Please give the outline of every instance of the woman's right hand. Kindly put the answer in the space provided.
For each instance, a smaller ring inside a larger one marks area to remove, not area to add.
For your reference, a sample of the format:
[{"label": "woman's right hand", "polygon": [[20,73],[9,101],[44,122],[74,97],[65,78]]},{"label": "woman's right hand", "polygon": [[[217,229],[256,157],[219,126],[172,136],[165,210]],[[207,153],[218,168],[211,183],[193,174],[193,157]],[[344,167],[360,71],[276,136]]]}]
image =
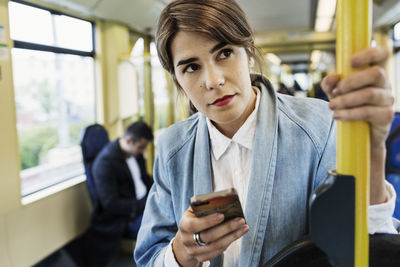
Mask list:
[{"label": "woman's right hand", "polygon": [[[182,217],[180,221],[179,229],[172,244],[174,254],[176,259],[181,266],[196,266],[200,263],[214,258],[224,252],[230,244],[248,232],[249,228],[244,219],[242,218],[236,218],[223,223],[224,218],[223,214],[217,213],[206,216],[200,218],[196,217],[189,207]],[[199,246],[194,242],[194,233],[199,233],[200,240],[207,244],[204,246]]]}]

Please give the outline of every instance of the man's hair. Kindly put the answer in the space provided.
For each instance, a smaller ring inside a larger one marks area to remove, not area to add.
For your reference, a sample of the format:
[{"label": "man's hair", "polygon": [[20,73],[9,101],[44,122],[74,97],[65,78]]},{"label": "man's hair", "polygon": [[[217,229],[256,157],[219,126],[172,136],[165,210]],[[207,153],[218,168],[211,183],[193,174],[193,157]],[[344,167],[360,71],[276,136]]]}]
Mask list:
[{"label": "man's hair", "polygon": [[126,129],[125,136],[129,136],[132,140],[134,142],[136,142],[143,138],[149,141],[153,140],[153,135],[152,130],[147,124],[142,121],[138,121],[134,123],[133,123]]}]

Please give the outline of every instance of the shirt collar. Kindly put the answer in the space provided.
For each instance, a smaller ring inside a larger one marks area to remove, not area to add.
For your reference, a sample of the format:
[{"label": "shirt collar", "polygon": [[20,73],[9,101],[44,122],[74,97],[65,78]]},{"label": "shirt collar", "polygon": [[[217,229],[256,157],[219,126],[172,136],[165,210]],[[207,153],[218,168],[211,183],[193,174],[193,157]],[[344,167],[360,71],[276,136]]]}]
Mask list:
[{"label": "shirt collar", "polygon": [[260,99],[260,90],[256,87],[256,102],[255,107],[253,111],[249,116],[244,123],[235,134],[231,139],[222,134],[211,122],[209,118],[206,119],[211,141],[211,149],[216,161],[224,154],[231,142],[235,142],[244,147],[251,150],[253,146],[253,143],[256,126],[257,116]]}]

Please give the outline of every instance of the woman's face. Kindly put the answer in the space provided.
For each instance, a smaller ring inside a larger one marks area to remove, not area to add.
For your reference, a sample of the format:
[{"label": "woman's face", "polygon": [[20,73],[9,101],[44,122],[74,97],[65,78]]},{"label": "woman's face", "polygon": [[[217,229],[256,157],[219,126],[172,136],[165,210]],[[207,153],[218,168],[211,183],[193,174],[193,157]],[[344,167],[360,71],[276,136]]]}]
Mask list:
[{"label": "woman's face", "polygon": [[205,34],[181,31],[177,33],[171,44],[171,50],[175,73],[177,81],[196,108],[211,120],[218,126],[223,127],[233,127],[237,130],[244,122],[254,108],[255,94],[252,88],[249,71],[250,67],[252,63],[243,47],[236,46],[219,42],[208,37]]}]

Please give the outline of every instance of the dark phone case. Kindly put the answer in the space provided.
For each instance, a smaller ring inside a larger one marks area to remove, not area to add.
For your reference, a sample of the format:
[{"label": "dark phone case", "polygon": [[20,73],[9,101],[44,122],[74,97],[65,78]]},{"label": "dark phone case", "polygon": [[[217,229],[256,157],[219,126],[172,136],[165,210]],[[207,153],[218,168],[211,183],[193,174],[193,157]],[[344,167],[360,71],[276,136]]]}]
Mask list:
[{"label": "dark phone case", "polygon": [[201,195],[198,200],[192,201],[191,206],[193,211],[197,217],[202,217],[214,213],[223,213],[225,217],[224,220],[225,221],[238,217],[244,217],[242,209],[236,190],[232,189],[228,191],[227,190],[223,191],[221,195],[218,195],[219,192],[211,193],[212,197],[206,199],[206,195]]}]

